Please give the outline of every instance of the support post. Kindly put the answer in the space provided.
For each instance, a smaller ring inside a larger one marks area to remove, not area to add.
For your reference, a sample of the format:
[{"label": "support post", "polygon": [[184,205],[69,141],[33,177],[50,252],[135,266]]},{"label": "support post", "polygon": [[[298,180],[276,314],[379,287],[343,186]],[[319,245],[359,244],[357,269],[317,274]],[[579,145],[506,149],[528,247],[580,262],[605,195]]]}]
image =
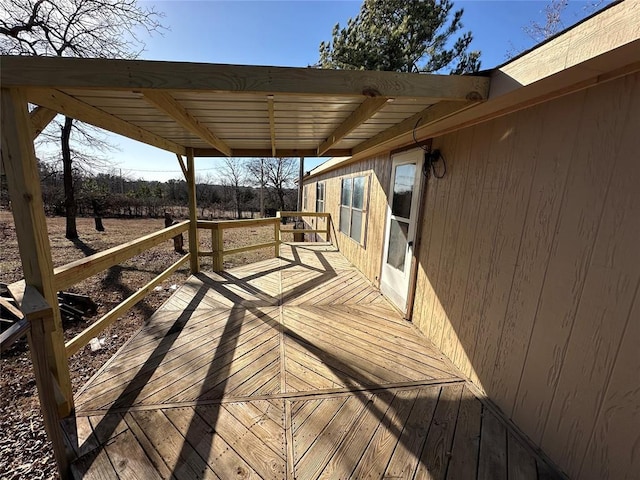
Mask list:
[{"label": "support post", "polygon": [[304,157],[301,156],[299,162],[299,169],[298,188],[297,211],[299,212],[303,210],[302,200],[303,198],[303,187],[304,165]]},{"label": "support post", "polygon": [[30,323],[30,328],[27,334],[35,376],[38,393],[46,432],[52,444],[54,454],[61,478],[65,480],[70,477],[69,465],[60,420],[56,397],[57,385],[49,364],[47,352],[52,348],[51,339],[53,324],[52,308],[34,287],[26,286],[21,307],[26,313],[26,317]]},{"label": "support post", "polygon": [[276,258],[280,256],[281,231],[281,213],[278,211],[276,214],[276,219],[274,222],[274,228],[275,248],[275,256]]},{"label": "support post", "polygon": [[216,270],[216,254],[215,252],[217,244],[217,225],[214,225],[211,229],[211,243],[212,257],[211,255],[212,263],[212,271],[215,272]]},{"label": "support post", "polygon": [[326,214],[325,218],[326,226],[326,242],[331,242],[331,218],[330,214]]},{"label": "support post", "polygon": [[223,271],[223,262],[224,238],[223,234],[224,230],[217,222],[212,230],[212,234],[213,268],[214,272],[219,272]]},{"label": "support post", "polygon": [[62,395],[62,403],[57,406],[62,416],[68,416],[73,409],[73,398],[63,334],[62,322],[54,282],[52,260],[40,185],[39,173],[33,143],[32,123],[27,108],[26,96],[22,90],[2,88],[0,99],[2,115],[1,124],[1,155],[7,177],[17,237],[26,285],[35,287],[51,307],[51,329],[44,334],[49,336],[51,348],[34,345],[35,349],[42,348],[47,354],[47,360]]},{"label": "support post", "polygon": [[189,240],[190,264],[191,274],[195,274],[200,271],[198,251],[198,239],[197,216],[197,206],[195,182],[195,165],[193,148],[187,148],[187,183],[188,193],[189,215],[190,224],[189,225]]}]

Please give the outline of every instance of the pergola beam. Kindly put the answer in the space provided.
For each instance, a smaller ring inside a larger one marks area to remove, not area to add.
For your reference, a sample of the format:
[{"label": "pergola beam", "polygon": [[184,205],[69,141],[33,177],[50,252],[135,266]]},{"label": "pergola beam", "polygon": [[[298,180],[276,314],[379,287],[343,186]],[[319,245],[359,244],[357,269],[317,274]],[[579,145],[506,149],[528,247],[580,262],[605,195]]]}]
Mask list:
[{"label": "pergola beam", "polygon": [[182,156],[178,154],[176,154],[177,160],[185,178],[185,180],[188,180],[189,176],[188,171],[183,160]]},{"label": "pergola beam", "polygon": [[156,147],[164,150],[183,155],[187,153],[185,147],[150,132],[83,102],[60,91],[52,89],[27,89],[28,102],[48,108],[62,114],[112,132]]},{"label": "pergola beam", "polygon": [[383,97],[369,97],[354,110],[344,122],[337,127],[317,149],[317,155],[321,156],[325,153],[338,142],[356,128],[368,120],[384,106],[390,99]]},{"label": "pergola beam", "polygon": [[461,76],[426,74],[422,75],[393,72],[259,66],[103,59],[1,56],[0,61],[3,67],[0,73],[0,81],[3,86],[22,86],[56,88],[81,88],[123,90],[205,91],[259,93],[263,94],[356,95],[395,97],[427,97],[439,100],[464,100],[470,95],[486,100],[489,88],[489,78],[481,76]]},{"label": "pergola beam", "polygon": [[[300,156],[312,158],[317,156],[317,149],[277,149],[274,155],[271,148],[232,148],[232,156],[237,157],[300,157]],[[215,149],[199,148],[194,148],[194,157],[221,157],[225,155]],[[344,156],[351,156],[352,150],[348,148],[346,149],[332,149],[326,152],[325,156],[339,157]]]},{"label": "pergola beam", "polygon": [[50,123],[55,117],[58,113],[55,111],[41,106],[37,106],[34,110],[30,112],[30,118],[32,126],[32,138],[35,140],[40,134]]},{"label": "pergola beam", "polygon": [[449,101],[435,104],[393,126],[369,139],[364,141],[357,145],[352,149],[352,155],[356,155],[375,148],[400,136],[409,133],[418,126],[422,127],[467,109],[479,103],[479,100],[471,100],[463,102]]},{"label": "pergola beam", "polygon": [[203,125],[193,116],[174,98],[169,94],[165,92],[151,91],[146,91],[143,93],[145,100],[171,117],[182,126],[196,135],[227,156],[231,156],[231,148],[206,127]]}]

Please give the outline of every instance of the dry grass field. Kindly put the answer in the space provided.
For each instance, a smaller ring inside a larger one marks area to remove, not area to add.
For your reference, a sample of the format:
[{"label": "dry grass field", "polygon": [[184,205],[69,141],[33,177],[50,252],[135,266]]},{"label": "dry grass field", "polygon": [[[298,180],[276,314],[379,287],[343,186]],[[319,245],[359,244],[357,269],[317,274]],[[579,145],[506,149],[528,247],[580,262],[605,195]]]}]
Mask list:
[{"label": "dry grass field", "polygon": [[[2,430],[0,437],[0,479],[34,478],[56,478],[53,455],[44,432],[28,349],[23,339],[1,358],[2,374],[0,384],[0,419]],[[176,261],[181,255],[173,251],[173,243],[168,241],[100,274],[94,276],[72,287],[69,291],[90,296],[98,305],[98,312],[92,317],[79,322],[64,324],[66,340],[70,339]],[[93,218],[78,218],[79,239],[73,242],[64,238],[65,224],[64,217],[47,218],[47,224],[54,266],[59,266],[94,253],[122,244],[163,228],[164,219],[104,219],[105,232],[95,232]],[[174,291],[174,285],[179,285],[189,276],[187,263],[156,290],[98,336],[103,342],[103,349],[93,354],[87,346],[69,359],[72,383],[75,391],[88,380]],[[0,282],[11,283],[22,279],[22,272],[19,251],[11,212],[0,211]],[[273,241],[273,226],[227,230],[224,235],[225,249]],[[225,268],[267,259],[273,256],[273,248],[252,251],[225,257]],[[200,230],[200,247],[202,251],[211,251],[211,238],[208,231]],[[211,270],[211,259],[201,258],[202,270]],[[188,244],[188,237],[185,233],[185,249]]]}]

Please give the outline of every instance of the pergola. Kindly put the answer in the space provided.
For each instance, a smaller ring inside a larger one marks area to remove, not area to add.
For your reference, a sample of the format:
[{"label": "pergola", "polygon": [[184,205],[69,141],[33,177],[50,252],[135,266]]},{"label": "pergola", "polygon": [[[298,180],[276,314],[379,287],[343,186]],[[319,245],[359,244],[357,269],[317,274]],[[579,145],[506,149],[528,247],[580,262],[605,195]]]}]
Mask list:
[{"label": "pergola", "polygon": [[21,87],[27,101],[41,107],[30,115],[34,130],[39,132],[56,113],[61,113],[104,129],[185,156],[190,150],[195,157],[233,156],[238,157],[263,156],[348,156],[364,153],[414,128],[417,123],[423,126],[488,98],[489,77],[409,74],[389,72],[343,71],[315,69],[144,61],[64,58],[2,57],[2,88]]},{"label": "pergola", "polygon": [[[2,161],[8,181],[26,288],[20,304],[31,324],[32,353],[45,421],[54,444],[62,444],[54,419],[72,412],[73,400],[57,296],[59,285],[98,272],[188,228],[190,243],[187,257],[192,273],[199,272],[195,183],[195,157],[285,157],[350,157],[351,161],[390,151],[597,85],[639,71],[637,27],[622,7],[620,11],[610,8],[612,21],[587,22],[490,72],[474,76],[454,76],[376,72],[119,60],[36,57],[0,57]],[[61,272],[53,268],[33,141],[58,113],[176,154],[189,188],[189,221],[130,244],[116,253],[100,252],[100,257]],[[323,173],[345,163],[335,161],[322,167]],[[636,13],[633,2],[623,6]]]},{"label": "pergola", "polygon": [[[53,375],[36,374],[43,408],[50,435],[56,436],[55,417],[68,415],[74,407],[57,296],[60,276],[53,268],[33,141],[58,113],[176,154],[188,184],[190,214],[189,227],[191,273],[199,272],[195,189],[195,157],[285,157],[365,156],[386,149],[391,141],[413,133],[417,126],[424,127],[488,99],[490,79],[484,76],[458,76],[359,71],[343,71],[294,68],[97,59],[2,56],[1,61],[2,160],[8,181],[26,288],[21,307],[30,321],[35,369],[48,364]],[[92,263],[91,269],[106,267],[119,258],[115,255]],[[36,304],[30,304],[29,291],[38,293]],[[34,323],[40,316],[53,319],[44,323]],[[174,235],[173,230],[162,233],[162,238]]]}]

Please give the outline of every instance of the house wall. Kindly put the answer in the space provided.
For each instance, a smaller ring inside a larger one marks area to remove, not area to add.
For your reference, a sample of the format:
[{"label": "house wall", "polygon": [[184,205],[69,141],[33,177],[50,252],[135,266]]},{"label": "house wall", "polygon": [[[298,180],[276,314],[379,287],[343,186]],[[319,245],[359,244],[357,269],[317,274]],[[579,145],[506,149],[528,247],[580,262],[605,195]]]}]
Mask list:
[{"label": "house wall", "polygon": [[413,322],[492,400],[573,479],[640,478],[640,320],[640,74],[637,73],[433,140],[446,158],[448,173],[443,180],[429,179],[426,195]]},{"label": "house wall", "polygon": [[[388,154],[351,164],[305,181],[305,188],[307,188],[308,207],[311,211],[315,211],[316,194],[316,182],[325,181],[325,211],[331,213],[332,223],[331,236],[334,243],[345,257],[359,269],[375,286],[379,286],[379,277],[380,273],[387,202],[387,193],[389,186],[391,168]],[[349,176],[363,176],[369,177],[365,193],[366,219],[365,237],[363,246],[339,231],[341,184],[342,178]],[[324,228],[324,224],[320,223],[319,228]]]}]

